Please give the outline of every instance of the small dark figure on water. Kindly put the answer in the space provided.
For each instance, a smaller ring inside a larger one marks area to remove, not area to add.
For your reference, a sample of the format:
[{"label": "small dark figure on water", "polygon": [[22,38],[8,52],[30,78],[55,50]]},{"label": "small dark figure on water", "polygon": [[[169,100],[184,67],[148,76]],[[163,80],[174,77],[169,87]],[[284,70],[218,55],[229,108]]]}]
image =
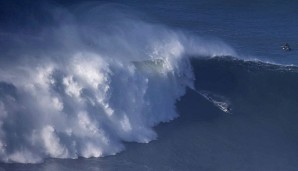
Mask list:
[{"label": "small dark figure on water", "polygon": [[285,44],[281,46],[284,51],[291,51],[291,49],[288,43],[285,43]]}]

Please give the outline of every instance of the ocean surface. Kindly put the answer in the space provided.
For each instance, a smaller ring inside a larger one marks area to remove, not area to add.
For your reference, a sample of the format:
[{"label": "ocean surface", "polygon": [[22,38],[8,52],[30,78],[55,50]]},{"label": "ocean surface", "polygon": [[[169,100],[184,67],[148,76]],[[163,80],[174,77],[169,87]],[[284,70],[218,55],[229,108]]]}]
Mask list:
[{"label": "ocean surface", "polygon": [[[0,5],[0,170],[40,170],[44,171],[103,170],[151,170],[248,171],[254,170],[287,171],[296,171],[298,167],[298,45],[298,2],[260,0],[240,1],[233,0],[161,1],[87,1],[75,0],[35,1],[1,0]],[[293,50],[285,51],[280,47],[287,42]]]}]

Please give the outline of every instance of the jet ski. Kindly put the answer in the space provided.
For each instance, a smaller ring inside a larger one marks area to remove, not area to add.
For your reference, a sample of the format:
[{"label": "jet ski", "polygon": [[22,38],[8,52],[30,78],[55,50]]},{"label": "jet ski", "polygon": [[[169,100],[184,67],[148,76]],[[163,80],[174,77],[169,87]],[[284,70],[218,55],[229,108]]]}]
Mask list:
[{"label": "jet ski", "polygon": [[288,43],[285,43],[285,44],[281,46],[283,50],[287,52],[287,51],[291,51],[291,49]]}]

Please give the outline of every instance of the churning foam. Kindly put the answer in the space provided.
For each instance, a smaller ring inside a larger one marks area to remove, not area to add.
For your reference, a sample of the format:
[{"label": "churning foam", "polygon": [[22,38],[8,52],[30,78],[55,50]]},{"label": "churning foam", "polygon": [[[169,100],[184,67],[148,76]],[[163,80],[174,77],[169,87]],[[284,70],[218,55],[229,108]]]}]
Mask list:
[{"label": "churning foam", "polygon": [[[202,41],[197,37],[186,35],[181,32],[172,30],[162,26],[147,23],[123,15],[119,12],[108,15],[100,6],[85,12],[77,12],[73,15],[60,9],[61,16],[57,16],[63,21],[49,28],[43,27],[40,32],[29,35],[18,33],[9,36],[18,37],[17,41],[11,40],[8,44],[5,53],[1,54],[0,85],[0,160],[4,162],[14,162],[29,163],[40,162],[47,157],[61,158],[96,157],[114,154],[124,149],[123,142],[137,142],[146,143],[158,137],[151,127],[159,123],[170,121],[178,116],[175,109],[175,101],[184,94],[186,86],[192,86],[194,77],[188,59],[184,56],[188,54],[209,55],[229,55],[234,52],[223,43]],[[102,9],[105,13],[104,17],[99,13]]]}]

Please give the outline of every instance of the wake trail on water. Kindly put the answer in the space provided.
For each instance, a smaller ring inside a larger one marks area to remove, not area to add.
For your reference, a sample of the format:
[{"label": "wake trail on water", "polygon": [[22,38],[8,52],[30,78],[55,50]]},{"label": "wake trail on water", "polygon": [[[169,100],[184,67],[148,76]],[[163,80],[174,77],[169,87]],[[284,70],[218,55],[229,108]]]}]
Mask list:
[{"label": "wake trail on water", "polygon": [[143,21],[135,16],[125,8],[111,5],[83,4],[69,10],[51,6],[47,13],[53,20],[53,24],[41,26],[35,31],[25,33],[21,30],[12,32],[1,30],[0,39],[6,40],[5,46],[0,47],[1,51],[0,58],[0,161],[5,162],[32,163],[42,162],[46,157],[59,158],[98,157],[115,154],[125,149],[123,142],[134,142],[147,143],[158,137],[152,128],[159,123],[171,121],[177,117],[175,103],[185,92],[185,87],[193,87],[194,77],[188,55],[206,56],[235,55],[233,49],[219,41],[206,40],[164,26]]},{"label": "wake trail on water", "polygon": [[222,111],[226,113],[227,113],[231,114],[231,110],[232,110],[230,102],[225,97],[215,94],[214,93],[203,90],[197,91],[199,90],[194,90],[196,93],[203,97],[210,102],[216,107]]}]

